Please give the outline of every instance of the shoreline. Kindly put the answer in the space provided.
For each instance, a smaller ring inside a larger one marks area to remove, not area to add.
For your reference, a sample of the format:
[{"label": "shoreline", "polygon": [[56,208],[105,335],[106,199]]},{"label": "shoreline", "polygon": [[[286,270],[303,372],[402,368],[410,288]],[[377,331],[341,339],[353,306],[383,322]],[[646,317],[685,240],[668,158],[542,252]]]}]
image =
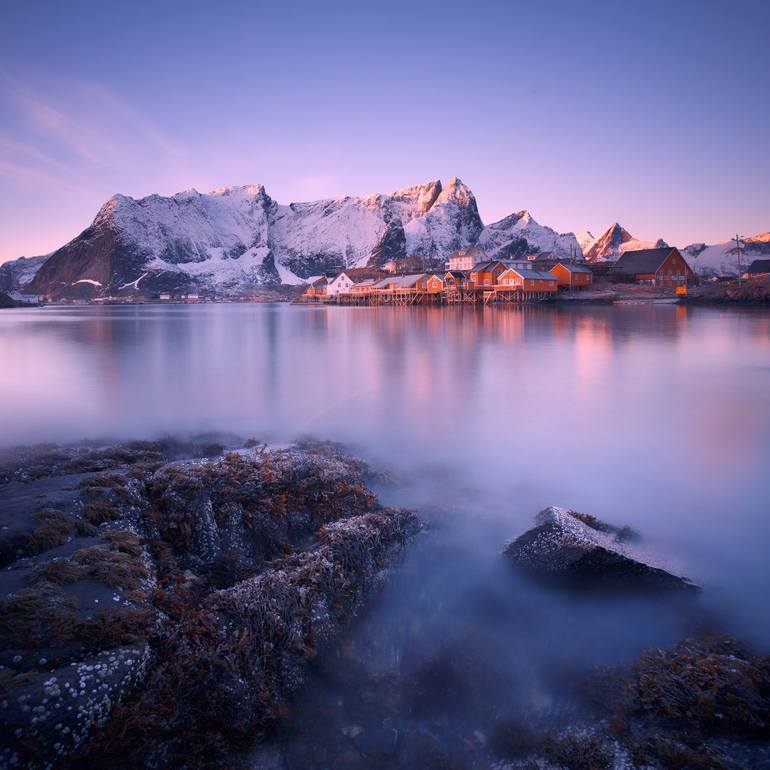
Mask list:
[{"label": "shoreline", "polygon": [[[672,290],[662,290],[636,284],[608,284],[590,289],[571,292],[562,292],[555,296],[535,301],[491,304],[561,307],[575,305],[675,304],[685,306],[711,306],[762,307],[770,305],[770,278],[764,280],[744,281],[729,281],[712,284],[698,284],[691,287],[687,295],[678,297]],[[295,295],[297,290],[289,290],[281,296],[270,292],[246,297],[203,297],[196,299],[160,299],[151,297],[135,298],[112,298],[104,301],[83,299],[42,302],[35,305],[18,303],[2,309],[15,309],[37,307],[81,307],[150,305],[157,306],[176,306],[215,304],[258,304],[283,303],[312,306],[369,307],[380,307],[376,305],[363,305],[341,304],[326,300],[304,301]],[[457,307],[458,303],[445,304],[430,303],[416,306]],[[462,307],[485,306],[480,303],[459,303]]]},{"label": "shoreline", "polygon": [[[685,765],[725,759],[751,764],[770,758],[770,688],[770,661],[720,633],[718,623],[698,610],[696,592],[660,598],[662,611],[681,614],[689,631],[675,647],[643,651],[637,663],[589,664],[571,673],[581,692],[568,696],[561,716],[524,712],[510,719],[489,708],[491,663],[464,641],[459,651],[428,635],[429,649],[407,647],[401,667],[385,678],[351,654],[357,620],[364,611],[376,612],[382,588],[399,579],[394,591],[415,590],[410,571],[400,572],[403,553],[422,563],[426,547],[443,560],[442,538],[456,538],[449,519],[434,531],[412,511],[383,507],[373,489],[395,486],[398,480],[363,463],[337,444],[314,441],[276,446],[214,434],[184,439],[18,447],[0,454],[0,487],[7,501],[1,541],[2,616],[14,621],[2,623],[3,763],[35,766],[39,756],[50,766],[210,767],[226,752],[235,767],[252,768],[477,767],[476,760],[509,768],[572,766],[590,756],[592,768],[608,768],[636,758],[649,768],[665,767],[676,757]],[[574,514],[611,547],[615,533],[634,542],[641,536],[584,514]],[[361,697],[353,720],[328,702],[338,686],[348,699]],[[503,562],[511,543],[492,557],[502,561],[495,577],[528,591]],[[444,728],[430,714],[448,709]],[[568,591],[561,602],[585,602]],[[518,539],[525,544],[539,529],[532,529]]]}]

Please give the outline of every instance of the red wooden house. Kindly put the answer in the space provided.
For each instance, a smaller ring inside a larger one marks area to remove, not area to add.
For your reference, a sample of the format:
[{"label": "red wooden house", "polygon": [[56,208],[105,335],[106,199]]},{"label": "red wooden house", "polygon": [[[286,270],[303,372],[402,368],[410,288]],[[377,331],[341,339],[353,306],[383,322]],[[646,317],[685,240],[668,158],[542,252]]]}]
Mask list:
[{"label": "red wooden house", "polygon": [[487,287],[491,287],[496,285],[501,274],[507,269],[505,264],[499,260],[487,260],[487,261],[479,263],[472,268],[470,274],[470,280],[476,288]]},{"label": "red wooden house", "polygon": [[568,262],[559,262],[548,271],[557,278],[559,288],[580,289],[591,285],[593,280],[593,273],[588,267]]},{"label": "red wooden house", "polygon": [[662,288],[674,288],[687,285],[695,277],[692,270],[678,250],[672,246],[662,248],[627,251],[621,255],[610,272],[610,276],[615,280],[624,280],[651,285]]}]

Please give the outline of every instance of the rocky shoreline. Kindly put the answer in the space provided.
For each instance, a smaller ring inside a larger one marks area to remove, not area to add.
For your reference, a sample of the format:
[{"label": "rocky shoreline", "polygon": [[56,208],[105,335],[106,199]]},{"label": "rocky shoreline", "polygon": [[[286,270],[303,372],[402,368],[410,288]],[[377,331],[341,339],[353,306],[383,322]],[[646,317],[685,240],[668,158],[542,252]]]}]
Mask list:
[{"label": "rocky shoreline", "polygon": [[[382,506],[372,489],[390,480],[331,443],[309,442],[274,447],[229,437],[100,445],[18,447],[0,455],[0,566],[0,767],[241,767],[256,770],[343,770],[399,768],[513,769],[748,767],[770,762],[770,661],[707,624],[672,648],[647,650],[635,663],[588,668],[570,675],[571,706],[559,716],[502,710],[490,695],[495,673],[482,646],[475,650],[471,627],[458,645],[408,653],[390,675],[372,670],[350,653],[355,619],[400,560],[406,545],[424,526],[414,512]],[[609,585],[616,595],[640,590],[697,602],[696,586],[648,558],[637,533],[584,514],[552,506],[537,517],[534,527],[505,544],[499,565],[552,592],[579,591],[600,597]]]},{"label": "rocky shoreline", "polygon": [[213,766],[227,743],[258,734],[279,718],[287,696],[301,684],[307,664],[355,612],[420,524],[412,512],[383,508],[366,484],[373,477],[368,467],[329,444],[306,444],[283,448],[251,446],[228,452],[217,442],[133,442],[109,447],[36,447],[9,452],[0,463],[0,480],[6,501],[0,549],[4,566],[0,629],[2,653],[2,767],[49,767],[63,763],[86,766]]}]

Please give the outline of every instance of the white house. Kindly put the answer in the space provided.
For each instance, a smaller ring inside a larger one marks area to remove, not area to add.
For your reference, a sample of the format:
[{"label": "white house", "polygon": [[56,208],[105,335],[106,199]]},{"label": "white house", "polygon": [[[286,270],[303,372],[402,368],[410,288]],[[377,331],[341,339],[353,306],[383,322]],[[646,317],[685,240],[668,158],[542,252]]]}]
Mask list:
[{"label": "white house", "polygon": [[354,282],[344,271],[329,281],[327,288],[327,296],[335,296],[341,293],[349,292],[354,283]]}]

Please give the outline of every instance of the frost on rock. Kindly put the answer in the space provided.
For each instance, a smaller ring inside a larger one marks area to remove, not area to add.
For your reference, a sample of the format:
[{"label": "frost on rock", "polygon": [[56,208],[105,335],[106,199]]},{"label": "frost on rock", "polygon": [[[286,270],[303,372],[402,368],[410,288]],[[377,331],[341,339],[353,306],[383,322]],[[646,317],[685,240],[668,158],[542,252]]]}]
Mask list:
[{"label": "frost on rock", "polygon": [[377,476],[367,465],[344,453],[338,445],[314,442],[274,448],[228,437],[219,442],[209,438],[77,447],[20,447],[0,455],[0,495],[15,502],[11,513],[1,511],[0,564],[0,767],[42,767],[70,754],[83,766],[115,766],[115,756],[136,767],[213,766],[225,742],[266,728],[281,716],[287,695],[301,684],[308,661],[343,628],[419,526],[413,513],[382,507],[367,484]]},{"label": "frost on rock", "polygon": [[675,575],[656,563],[655,557],[642,551],[637,541],[637,537],[629,528],[618,528],[589,515],[553,505],[538,514],[535,527],[506,545],[503,553],[525,572],[574,586],[594,585],[607,588],[618,587],[658,590],[684,589],[697,590],[686,578]]}]

